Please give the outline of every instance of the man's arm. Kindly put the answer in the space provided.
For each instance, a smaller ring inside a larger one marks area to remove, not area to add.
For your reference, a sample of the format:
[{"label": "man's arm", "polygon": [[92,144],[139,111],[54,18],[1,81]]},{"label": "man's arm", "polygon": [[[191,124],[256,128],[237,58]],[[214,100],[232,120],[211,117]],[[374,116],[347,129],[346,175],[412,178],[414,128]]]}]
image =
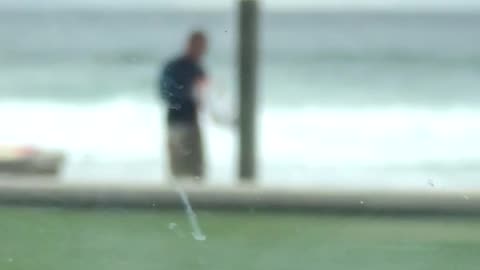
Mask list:
[{"label": "man's arm", "polygon": [[207,77],[205,73],[201,67],[197,66],[196,76],[194,84],[194,90],[193,88],[194,94],[193,92],[195,100],[197,103],[198,110],[202,110],[204,106],[206,97],[206,93],[208,85],[208,81]]},{"label": "man's arm", "polygon": [[171,95],[171,91],[173,84],[173,80],[171,79],[170,70],[170,63],[164,66],[166,67],[161,68],[158,73],[156,89],[157,91],[157,97],[161,100],[167,103]]},{"label": "man's arm", "polygon": [[195,82],[194,93],[194,97],[197,104],[198,109],[201,110],[204,108],[206,97],[206,93],[208,85],[208,81],[206,77],[204,75],[203,77],[199,77]]}]

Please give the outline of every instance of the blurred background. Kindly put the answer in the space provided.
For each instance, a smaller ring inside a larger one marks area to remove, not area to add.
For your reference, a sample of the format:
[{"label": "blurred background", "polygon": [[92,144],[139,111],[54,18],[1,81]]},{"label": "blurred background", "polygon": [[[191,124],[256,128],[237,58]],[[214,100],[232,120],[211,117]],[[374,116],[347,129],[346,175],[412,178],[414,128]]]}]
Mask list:
[{"label": "blurred background", "polygon": [[[476,92],[480,85],[480,32],[480,17],[476,11],[480,6],[478,1],[323,1],[261,1],[260,118],[260,184],[333,184],[366,184],[365,180],[413,185],[419,180],[422,186],[429,177],[441,181],[468,181],[480,171],[480,155],[474,145],[480,134],[479,97]],[[192,29],[206,29],[211,41],[206,67],[215,88],[228,93],[229,100],[236,97],[236,1],[121,1],[1,0],[0,5],[0,102],[1,144],[27,145],[63,151],[68,156],[60,178],[70,181],[77,179],[156,181],[166,178],[163,112],[155,94],[155,79],[166,60],[181,52],[186,37]],[[236,157],[236,131],[217,125],[204,116],[210,183],[230,183],[235,175]]]},{"label": "blurred background", "polygon": [[53,174],[59,166],[58,182],[0,176],[0,269],[15,270],[46,269],[50,270],[205,269],[314,269],[425,270],[478,269],[480,194],[479,189],[480,153],[476,147],[480,132],[480,0],[260,0],[259,107],[258,123],[259,173],[254,186],[231,185],[237,182],[237,129],[216,123],[208,112],[202,118],[208,165],[207,185],[174,189],[168,184],[165,111],[156,94],[155,81],[164,62],[181,53],[189,32],[204,28],[211,42],[205,66],[210,78],[211,97],[226,115],[235,115],[238,86],[237,68],[238,0],[0,0],[0,170],[40,169]]}]

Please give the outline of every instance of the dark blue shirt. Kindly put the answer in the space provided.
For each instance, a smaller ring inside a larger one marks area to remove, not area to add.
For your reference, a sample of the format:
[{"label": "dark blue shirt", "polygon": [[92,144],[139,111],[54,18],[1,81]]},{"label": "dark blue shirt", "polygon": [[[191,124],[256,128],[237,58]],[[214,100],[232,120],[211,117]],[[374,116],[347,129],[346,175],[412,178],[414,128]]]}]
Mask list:
[{"label": "dark blue shirt", "polygon": [[187,57],[179,57],[168,63],[165,67],[161,75],[159,88],[161,98],[168,104],[168,123],[176,123],[180,122],[193,123],[197,120],[197,103],[194,97],[194,90],[196,81],[204,76],[204,72],[198,63]]}]

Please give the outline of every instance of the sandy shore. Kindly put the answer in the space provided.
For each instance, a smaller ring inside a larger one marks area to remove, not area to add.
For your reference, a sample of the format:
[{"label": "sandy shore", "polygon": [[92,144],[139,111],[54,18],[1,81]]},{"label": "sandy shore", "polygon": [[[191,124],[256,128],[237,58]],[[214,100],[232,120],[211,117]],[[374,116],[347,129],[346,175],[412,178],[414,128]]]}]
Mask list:
[{"label": "sandy shore", "polygon": [[[480,190],[446,190],[432,188],[424,190],[410,190],[353,189],[287,188],[258,187],[253,185],[221,186],[187,184],[182,186],[187,193],[193,206],[197,209],[202,209],[273,210],[283,211],[287,210],[321,212],[372,213],[395,214],[480,214]],[[97,183],[85,181],[71,183],[59,182],[47,179],[21,179],[13,181],[4,180],[0,181],[0,204],[5,205],[81,207],[162,208],[178,208],[182,207],[176,188],[172,185],[158,184],[148,184],[136,185],[132,183]]]}]

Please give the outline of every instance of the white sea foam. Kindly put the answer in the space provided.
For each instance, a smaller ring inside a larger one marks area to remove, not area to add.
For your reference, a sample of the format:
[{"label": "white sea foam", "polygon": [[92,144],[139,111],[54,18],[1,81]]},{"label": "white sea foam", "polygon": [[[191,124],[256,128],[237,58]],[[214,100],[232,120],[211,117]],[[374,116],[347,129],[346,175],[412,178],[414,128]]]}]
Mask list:
[{"label": "white sea foam", "polygon": [[[397,170],[396,175],[403,168],[427,168],[424,172],[435,171],[430,167],[441,163],[443,172],[456,166],[466,167],[480,160],[480,155],[474,146],[480,134],[480,110],[456,109],[439,111],[403,108],[374,108],[366,110],[306,108],[294,109],[270,108],[261,111],[259,119],[259,142],[260,172],[263,178],[282,182],[329,178],[346,179],[352,174],[368,176],[368,168],[375,168],[377,175],[392,170]],[[108,179],[148,179],[157,180],[165,175],[165,143],[163,115],[157,105],[122,99],[94,105],[75,105],[48,103],[5,102],[0,104],[0,121],[2,128],[0,135],[0,144],[27,144],[64,150],[69,156],[64,176],[68,178],[79,178],[88,177]],[[210,179],[229,180],[235,174],[236,140],[235,130],[230,127],[220,127],[206,117],[203,120]]]}]

